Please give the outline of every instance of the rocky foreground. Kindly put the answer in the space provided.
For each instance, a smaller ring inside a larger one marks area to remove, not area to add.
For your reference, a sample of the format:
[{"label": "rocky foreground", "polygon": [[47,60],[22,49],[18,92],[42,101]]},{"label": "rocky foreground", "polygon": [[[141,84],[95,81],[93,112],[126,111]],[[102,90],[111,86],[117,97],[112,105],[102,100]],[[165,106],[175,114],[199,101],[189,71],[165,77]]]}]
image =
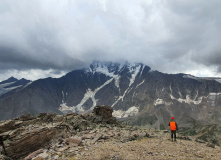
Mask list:
[{"label": "rocky foreground", "polygon": [[193,139],[186,137],[180,137],[177,142],[171,142],[169,139],[169,133],[165,131],[150,130],[127,126],[121,124],[112,117],[113,108],[101,106],[94,107],[93,113],[81,115],[73,113],[65,115],[43,114],[33,117],[28,115],[7,121],[0,122],[0,128],[1,152],[0,159],[4,159],[8,160],[12,159],[39,160],[46,160],[57,159],[61,160],[90,159],[97,159],[101,160],[110,159],[114,160],[139,159],[221,159],[220,147],[200,141],[196,141]]}]

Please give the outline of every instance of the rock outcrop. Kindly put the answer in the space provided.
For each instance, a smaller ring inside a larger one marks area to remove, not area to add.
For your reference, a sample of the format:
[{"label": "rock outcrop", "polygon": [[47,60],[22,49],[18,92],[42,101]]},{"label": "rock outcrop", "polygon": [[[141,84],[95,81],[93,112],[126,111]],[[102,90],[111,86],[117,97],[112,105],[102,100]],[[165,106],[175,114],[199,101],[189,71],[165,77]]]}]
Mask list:
[{"label": "rock outcrop", "polygon": [[97,143],[111,140],[115,139],[117,141],[121,142],[125,142],[149,136],[147,132],[130,127],[122,126],[112,115],[113,111],[111,107],[103,106],[96,106],[91,114],[83,115],[72,113],[65,115],[48,114],[44,113],[38,115],[34,117],[27,115],[10,120],[6,121],[2,121],[0,124],[0,136],[2,144],[1,151],[3,159],[33,159],[37,157],[41,157],[43,159],[57,159],[70,157],[79,153],[79,147],[88,148],[92,145]]}]

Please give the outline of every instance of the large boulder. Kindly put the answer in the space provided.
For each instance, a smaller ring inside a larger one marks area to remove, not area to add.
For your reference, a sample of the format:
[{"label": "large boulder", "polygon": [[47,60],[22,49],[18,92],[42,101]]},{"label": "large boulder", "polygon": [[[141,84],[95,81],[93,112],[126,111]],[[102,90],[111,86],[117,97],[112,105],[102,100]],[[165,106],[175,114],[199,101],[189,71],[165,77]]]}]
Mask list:
[{"label": "large boulder", "polygon": [[22,157],[26,156],[30,153],[35,151],[45,146],[45,144],[49,142],[56,134],[56,129],[54,128],[43,128],[43,129],[36,131],[31,132],[24,135],[19,139],[14,139],[11,143],[6,149],[8,156],[14,159],[18,159]]},{"label": "large boulder", "polygon": [[107,106],[98,106],[94,107],[94,109],[91,115],[92,116],[88,116],[91,118],[92,122],[97,123],[101,123],[114,124],[118,124],[118,123],[115,117],[112,116],[113,110],[111,107]]},{"label": "large boulder", "polygon": [[112,118],[113,109],[111,107],[107,106],[96,106],[95,108],[94,106],[93,112],[95,115],[96,116],[101,116],[106,119]]}]

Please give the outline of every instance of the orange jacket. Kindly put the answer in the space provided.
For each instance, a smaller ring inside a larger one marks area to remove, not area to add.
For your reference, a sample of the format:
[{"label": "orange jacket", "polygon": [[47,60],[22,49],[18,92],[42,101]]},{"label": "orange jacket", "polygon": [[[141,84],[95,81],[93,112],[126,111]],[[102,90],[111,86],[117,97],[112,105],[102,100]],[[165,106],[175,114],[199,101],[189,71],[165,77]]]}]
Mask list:
[{"label": "orange jacket", "polygon": [[178,129],[176,122],[172,121],[169,123],[169,125],[171,130],[174,131]]}]

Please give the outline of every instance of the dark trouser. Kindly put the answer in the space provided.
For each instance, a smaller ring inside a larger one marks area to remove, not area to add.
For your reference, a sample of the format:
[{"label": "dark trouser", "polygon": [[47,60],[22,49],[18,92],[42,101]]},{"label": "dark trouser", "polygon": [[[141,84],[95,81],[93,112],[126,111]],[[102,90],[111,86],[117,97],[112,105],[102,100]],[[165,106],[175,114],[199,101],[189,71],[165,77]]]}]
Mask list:
[{"label": "dark trouser", "polygon": [[171,130],[171,140],[173,140],[173,136],[175,141],[176,139],[176,130]]}]

